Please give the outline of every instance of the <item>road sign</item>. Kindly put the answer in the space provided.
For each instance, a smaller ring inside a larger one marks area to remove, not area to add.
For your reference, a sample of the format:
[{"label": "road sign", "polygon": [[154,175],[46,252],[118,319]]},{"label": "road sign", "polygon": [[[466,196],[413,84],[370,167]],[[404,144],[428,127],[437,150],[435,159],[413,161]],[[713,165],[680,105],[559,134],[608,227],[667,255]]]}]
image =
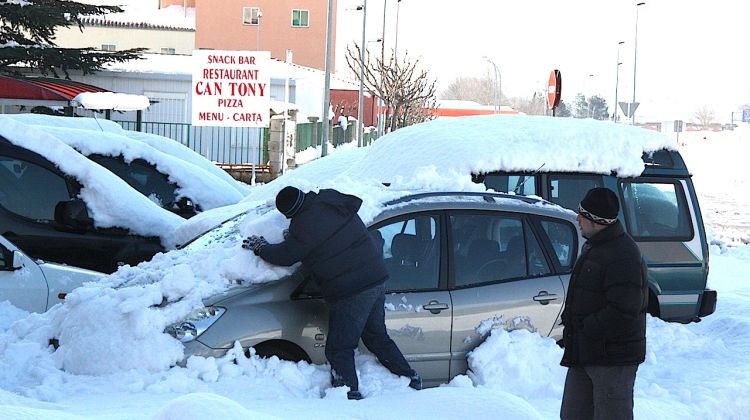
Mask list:
[{"label": "road sign", "polygon": [[561,98],[561,72],[555,68],[550,74],[548,84],[548,91],[547,96],[549,108],[553,110],[559,105]]},{"label": "road sign", "polygon": [[622,102],[617,103],[620,107],[624,115],[625,115],[629,118],[632,118],[636,110],[639,105],[639,102],[630,103]]}]

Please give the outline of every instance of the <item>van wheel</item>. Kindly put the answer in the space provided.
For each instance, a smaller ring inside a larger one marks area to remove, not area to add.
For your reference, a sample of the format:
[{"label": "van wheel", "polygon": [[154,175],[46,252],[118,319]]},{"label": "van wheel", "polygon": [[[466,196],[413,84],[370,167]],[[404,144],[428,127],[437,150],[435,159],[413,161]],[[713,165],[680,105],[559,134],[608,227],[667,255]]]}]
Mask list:
[{"label": "van wheel", "polygon": [[648,313],[654,317],[660,317],[660,308],[659,304],[658,299],[655,293],[649,288],[648,291]]},{"label": "van wheel", "polygon": [[[257,356],[264,358],[268,358],[275,356],[282,360],[294,362],[305,361],[310,363],[310,360],[306,353],[301,348],[294,344],[289,342],[277,340],[261,343],[255,346],[254,347]],[[248,358],[250,353],[248,348],[245,353]]]}]

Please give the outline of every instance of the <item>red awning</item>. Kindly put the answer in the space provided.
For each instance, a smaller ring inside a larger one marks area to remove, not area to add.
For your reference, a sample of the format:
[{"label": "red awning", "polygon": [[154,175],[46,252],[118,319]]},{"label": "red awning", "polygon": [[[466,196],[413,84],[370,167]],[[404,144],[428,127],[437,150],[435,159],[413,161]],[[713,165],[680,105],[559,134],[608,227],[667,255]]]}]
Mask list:
[{"label": "red awning", "polygon": [[35,101],[53,101],[57,102],[62,101],[67,102],[71,100],[81,93],[86,92],[108,92],[108,90],[95,86],[69,80],[62,79],[38,77],[18,78],[0,75],[0,99],[5,103],[10,103],[10,100]]}]

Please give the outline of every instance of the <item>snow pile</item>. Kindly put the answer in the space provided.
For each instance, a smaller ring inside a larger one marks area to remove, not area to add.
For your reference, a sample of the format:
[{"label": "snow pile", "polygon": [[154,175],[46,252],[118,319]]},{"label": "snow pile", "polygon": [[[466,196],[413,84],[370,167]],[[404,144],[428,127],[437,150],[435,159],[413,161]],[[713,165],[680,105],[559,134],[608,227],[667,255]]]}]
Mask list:
[{"label": "snow pile", "polygon": [[84,92],[77,95],[71,102],[71,106],[80,106],[86,109],[93,110],[99,110],[108,109],[120,111],[135,111],[147,109],[151,105],[147,96],[139,95],[110,92]]}]

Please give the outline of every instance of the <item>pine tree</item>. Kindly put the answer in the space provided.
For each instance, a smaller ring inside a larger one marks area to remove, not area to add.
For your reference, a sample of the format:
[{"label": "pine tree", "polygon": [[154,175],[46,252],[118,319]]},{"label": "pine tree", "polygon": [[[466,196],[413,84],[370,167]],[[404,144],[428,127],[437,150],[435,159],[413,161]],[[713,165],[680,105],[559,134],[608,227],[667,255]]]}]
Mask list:
[{"label": "pine tree", "polygon": [[589,113],[589,117],[598,120],[605,120],[609,119],[608,106],[606,100],[600,96],[595,95],[588,98]]},{"label": "pine tree", "polygon": [[18,66],[33,68],[45,75],[50,73],[59,78],[58,71],[63,73],[69,79],[69,70],[80,70],[85,75],[101,70],[105,64],[112,62],[121,62],[139,58],[145,49],[141,48],[118,51],[100,51],[93,48],[59,48],[55,43],[55,32],[57,28],[76,25],[83,31],[82,17],[87,16],[123,12],[118,6],[106,6],[90,5],[68,0],[0,0],[0,73],[9,74],[18,74]]},{"label": "pine tree", "polygon": [[585,97],[582,93],[578,93],[574,99],[573,112],[573,116],[576,118],[589,118],[589,108],[588,103]]}]

